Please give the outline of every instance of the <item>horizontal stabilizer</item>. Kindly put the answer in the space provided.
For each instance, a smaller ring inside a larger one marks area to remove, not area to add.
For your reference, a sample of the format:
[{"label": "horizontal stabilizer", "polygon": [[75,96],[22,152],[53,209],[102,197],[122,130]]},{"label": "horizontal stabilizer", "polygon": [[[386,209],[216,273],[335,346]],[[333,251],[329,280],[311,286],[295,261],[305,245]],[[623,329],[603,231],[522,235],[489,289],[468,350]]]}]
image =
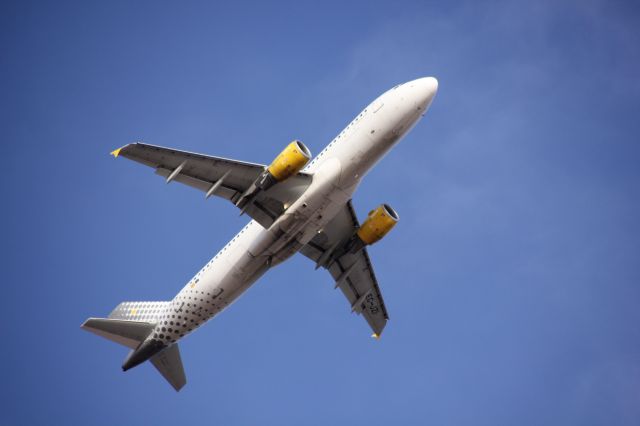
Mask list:
[{"label": "horizontal stabilizer", "polygon": [[124,320],[100,318],[89,318],[82,324],[81,328],[112,341],[128,347],[134,349],[153,331],[154,324],[145,322]]},{"label": "horizontal stabilizer", "polygon": [[177,392],[186,384],[186,378],[182,363],[179,349],[177,344],[172,345],[161,352],[153,356],[150,360],[153,365],[172,386]]}]

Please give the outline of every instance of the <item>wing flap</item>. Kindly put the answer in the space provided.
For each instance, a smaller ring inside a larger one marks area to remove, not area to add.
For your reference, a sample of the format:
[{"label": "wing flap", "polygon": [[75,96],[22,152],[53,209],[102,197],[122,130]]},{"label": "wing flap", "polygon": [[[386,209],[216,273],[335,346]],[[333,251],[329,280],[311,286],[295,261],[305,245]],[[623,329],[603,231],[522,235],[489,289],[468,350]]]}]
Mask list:
[{"label": "wing flap", "polygon": [[[173,181],[186,185],[204,192],[207,192],[215,182],[213,182],[184,173],[181,173],[174,177]],[[241,189],[232,187],[227,184],[222,184],[215,190],[215,195],[228,200],[232,200],[237,194],[241,194],[242,190]],[[167,179],[174,171],[160,167],[156,169],[155,173]]]}]

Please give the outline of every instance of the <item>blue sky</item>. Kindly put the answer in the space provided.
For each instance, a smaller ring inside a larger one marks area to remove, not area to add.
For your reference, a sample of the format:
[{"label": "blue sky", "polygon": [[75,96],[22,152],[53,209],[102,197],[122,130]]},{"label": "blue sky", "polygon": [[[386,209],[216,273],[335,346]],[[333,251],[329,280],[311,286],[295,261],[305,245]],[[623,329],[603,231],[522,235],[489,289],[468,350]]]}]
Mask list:
[{"label": "blue sky", "polygon": [[[553,2],[233,2],[3,2],[0,8],[0,123],[4,161],[2,166],[4,307],[0,316],[5,344],[0,356],[5,369],[1,390],[3,424],[250,424],[640,425],[640,78],[640,12],[633,2],[595,1]],[[364,181],[353,201],[360,216],[383,201],[392,204],[402,219],[391,235],[370,250],[392,320],[378,343],[332,285],[329,275],[299,256],[271,271],[233,306],[180,344],[189,384],[176,394],[148,364],[122,374],[125,349],[78,329],[87,316],[105,316],[122,300],[167,300],[247,222],[230,205],[179,185],[166,185],[147,168],[108,156],[109,151],[134,140],[267,164],[289,140],[300,138],[317,154],[365,105],[394,84],[428,75],[439,78],[440,90],[427,116]]]}]

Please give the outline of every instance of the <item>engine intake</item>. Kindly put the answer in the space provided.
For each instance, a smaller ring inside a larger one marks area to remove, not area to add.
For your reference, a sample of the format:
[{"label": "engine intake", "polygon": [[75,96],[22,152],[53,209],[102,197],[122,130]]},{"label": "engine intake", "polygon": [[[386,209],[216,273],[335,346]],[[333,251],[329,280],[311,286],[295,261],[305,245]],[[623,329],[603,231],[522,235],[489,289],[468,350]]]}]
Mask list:
[{"label": "engine intake", "polygon": [[311,159],[311,154],[308,148],[299,140],[294,140],[280,153],[267,169],[268,172],[274,177],[276,181],[281,182],[298,173],[307,163]]},{"label": "engine intake", "polygon": [[399,216],[396,211],[387,204],[382,204],[375,209],[370,211],[367,218],[357,231],[357,235],[366,245],[370,245],[382,239],[397,223],[399,219]]}]

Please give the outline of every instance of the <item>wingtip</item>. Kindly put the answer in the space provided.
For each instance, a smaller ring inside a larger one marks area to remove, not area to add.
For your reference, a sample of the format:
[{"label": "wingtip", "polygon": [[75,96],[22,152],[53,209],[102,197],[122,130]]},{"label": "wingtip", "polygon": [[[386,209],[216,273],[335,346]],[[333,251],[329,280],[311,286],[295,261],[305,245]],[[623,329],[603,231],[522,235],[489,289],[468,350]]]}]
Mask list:
[{"label": "wingtip", "polygon": [[81,324],[80,328],[85,330],[89,328],[91,327],[89,326],[92,321],[96,319],[97,318],[91,317],[89,318],[88,318]]},{"label": "wingtip", "polygon": [[124,147],[120,147],[111,152],[110,155],[114,156],[114,158],[117,158],[119,156],[120,152]]}]

